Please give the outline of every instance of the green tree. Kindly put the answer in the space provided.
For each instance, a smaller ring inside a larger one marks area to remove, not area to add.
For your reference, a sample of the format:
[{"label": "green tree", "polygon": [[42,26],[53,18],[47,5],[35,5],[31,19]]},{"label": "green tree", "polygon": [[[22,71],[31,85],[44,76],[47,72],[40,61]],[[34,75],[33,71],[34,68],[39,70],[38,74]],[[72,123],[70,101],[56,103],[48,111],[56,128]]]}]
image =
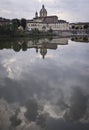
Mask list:
[{"label": "green tree", "polygon": [[23,42],[22,46],[22,50],[25,51],[27,50],[27,46],[26,42]]},{"label": "green tree", "polygon": [[17,42],[14,42],[13,46],[13,50],[16,52],[19,52],[21,48],[21,44],[20,46]]},{"label": "green tree", "polygon": [[17,19],[12,19],[12,23],[16,25],[17,25],[18,28],[21,24],[20,25],[20,20],[16,18]]},{"label": "green tree", "polygon": [[12,19],[12,24],[16,27],[18,27],[17,19]]},{"label": "green tree", "polygon": [[25,31],[26,25],[26,19],[22,18],[21,21],[21,25]]},{"label": "green tree", "polygon": [[11,34],[11,25],[9,24],[5,25],[0,26],[0,35],[7,35]]},{"label": "green tree", "polygon": [[17,19],[12,19],[12,23],[11,28],[12,34],[13,36],[17,33],[18,27]]},{"label": "green tree", "polygon": [[18,19],[16,19],[18,27],[21,25],[20,20]]}]

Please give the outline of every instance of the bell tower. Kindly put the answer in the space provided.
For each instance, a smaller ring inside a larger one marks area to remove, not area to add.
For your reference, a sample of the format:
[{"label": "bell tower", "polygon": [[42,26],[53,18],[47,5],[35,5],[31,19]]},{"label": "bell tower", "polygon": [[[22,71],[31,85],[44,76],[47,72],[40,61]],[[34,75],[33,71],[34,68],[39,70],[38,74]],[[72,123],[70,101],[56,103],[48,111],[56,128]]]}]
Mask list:
[{"label": "bell tower", "polygon": [[36,18],[38,18],[38,12],[36,10],[35,17]]}]

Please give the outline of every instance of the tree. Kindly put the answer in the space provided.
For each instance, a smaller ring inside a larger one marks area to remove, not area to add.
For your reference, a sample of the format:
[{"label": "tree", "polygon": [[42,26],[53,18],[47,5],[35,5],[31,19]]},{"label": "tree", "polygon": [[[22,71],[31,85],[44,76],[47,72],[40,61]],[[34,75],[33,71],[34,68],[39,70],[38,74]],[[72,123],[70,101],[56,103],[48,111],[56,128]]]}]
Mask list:
[{"label": "tree", "polygon": [[12,23],[16,25],[17,25],[18,28],[21,24],[20,25],[20,20],[16,18],[17,19],[12,19]]},{"label": "tree", "polygon": [[14,36],[16,33],[18,29],[17,19],[16,21],[16,19],[12,19],[12,23],[11,27],[12,35]]},{"label": "tree", "polygon": [[88,29],[89,27],[89,25],[87,23],[85,26],[84,24],[84,29]]},{"label": "tree", "polygon": [[27,46],[26,42],[23,42],[22,46],[22,50],[25,51],[27,50]]},{"label": "tree", "polygon": [[75,26],[73,24],[72,29],[75,29]]},{"label": "tree", "polygon": [[25,31],[26,25],[26,19],[22,18],[21,21],[21,25]]},{"label": "tree", "polygon": [[21,25],[20,20],[18,19],[16,19],[18,27]]},{"label": "tree", "polygon": [[13,49],[15,52],[19,52],[21,48],[21,45],[16,42],[15,41],[13,45]]},{"label": "tree", "polygon": [[54,32],[53,31],[51,28],[47,31],[50,33]]},{"label": "tree", "polygon": [[11,34],[11,25],[9,24],[5,25],[0,26],[0,35],[7,35]]},{"label": "tree", "polygon": [[79,27],[77,25],[75,29],[77,29],[78,31]]}]

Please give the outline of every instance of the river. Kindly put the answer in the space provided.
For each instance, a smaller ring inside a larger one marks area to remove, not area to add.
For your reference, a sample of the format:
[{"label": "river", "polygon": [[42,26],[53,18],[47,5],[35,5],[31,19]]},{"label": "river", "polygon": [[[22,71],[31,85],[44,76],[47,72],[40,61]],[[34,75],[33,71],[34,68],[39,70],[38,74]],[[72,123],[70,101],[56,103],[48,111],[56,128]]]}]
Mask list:
[{"label": "river", "polygon": [[37,39],[24,39],[0,40],[0,130],[88,130],[89,128],[89,38],[85,37],[78,37],[68,38],[55,38],[51,39],[51,38],[47,39],[47,38],[41,39],[35,38]]}]

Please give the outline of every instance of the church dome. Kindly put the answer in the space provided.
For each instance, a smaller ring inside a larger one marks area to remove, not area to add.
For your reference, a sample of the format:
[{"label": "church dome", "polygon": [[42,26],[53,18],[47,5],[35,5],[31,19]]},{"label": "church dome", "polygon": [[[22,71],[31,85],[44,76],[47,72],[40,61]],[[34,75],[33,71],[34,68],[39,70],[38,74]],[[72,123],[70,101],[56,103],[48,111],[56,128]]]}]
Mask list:
[{"label": "church dome", "polygon": [[47,11],[44,6],[45,5],[42,5],[42,9],[40,11],[40,17],[46,17],[47,15]]}]

